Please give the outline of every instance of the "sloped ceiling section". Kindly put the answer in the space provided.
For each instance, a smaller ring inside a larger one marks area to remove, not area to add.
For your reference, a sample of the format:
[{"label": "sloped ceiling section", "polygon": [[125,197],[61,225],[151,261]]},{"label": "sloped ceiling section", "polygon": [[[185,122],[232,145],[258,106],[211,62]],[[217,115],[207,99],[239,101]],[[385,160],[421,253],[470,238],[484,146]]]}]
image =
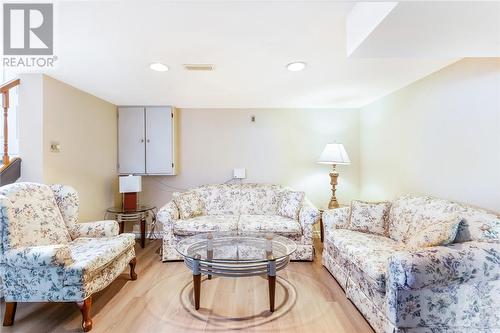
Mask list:
[{"label": "sloped ceiling section", "polygon": [[389,57],[394,58],[496,57],[500,56],[500,2],[465,1],[421,2],[383,2],[379,3],[369,2],[357,3],[348,15],[346,22],[347,46],[348,56],[355,58]]}]

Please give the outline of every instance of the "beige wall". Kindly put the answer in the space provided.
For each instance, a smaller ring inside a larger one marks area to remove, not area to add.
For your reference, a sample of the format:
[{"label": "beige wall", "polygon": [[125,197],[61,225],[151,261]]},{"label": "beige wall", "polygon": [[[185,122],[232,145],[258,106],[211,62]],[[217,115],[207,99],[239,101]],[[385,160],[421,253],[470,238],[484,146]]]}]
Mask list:
[{"label": "beige wall", "polygon": [[[344,144],[352,161],[351,165],[338,167],[340,173],[338,196],[340,202],[345,203],[358,196],[359,181],[359,115],[357,110],[348,109],[198,109],[181,109],[179,126],[180,172],[178,176],[153,177],[143,177],[143,191],[140,195],[140,201],[154,204],[160,207],[169,201],[175,188],[188,188],[204,184],[221,183],[232,178],[233,168],[247,168],[247,182],[277,183],[305,191],[307,196],[319,207],[327,205],[330,194],[329,166],[319,165],[316,161],[325,144],[336,140]],[[251,122],[251,115],[257,116],[255,123]]]},{"label": "beige wall", "polygon": [[465,202],[500,212],[500,58],[483,58],[481,59],[465,59],[445,68],[362,109],[360,115],[361,157],[361,193],[364,198],[374,200],[390,198],[403,193],[425,193],[441,197]]},{"label": "beige wall", "polygon": [[[43,183],[59,183],[71,185],[79,192],[80,200],[80,221],[102,219],[105,209],[115,203],[115,198],[117,178],[116,164],[117,158],[117,132],[116,109],[114,105],[93,96],[48,76],[43,76]],[[61,151],[57,153],[50,151],[50,145],[53,140],[61,144]]]}]

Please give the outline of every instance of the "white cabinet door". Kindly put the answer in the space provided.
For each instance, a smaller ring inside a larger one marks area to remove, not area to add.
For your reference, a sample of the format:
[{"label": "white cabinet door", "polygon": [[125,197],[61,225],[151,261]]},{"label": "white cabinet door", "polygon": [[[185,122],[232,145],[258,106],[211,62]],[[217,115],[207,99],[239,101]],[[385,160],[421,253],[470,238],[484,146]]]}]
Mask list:
[{"label": "white cabinet door", "polygon": [[173,174],[173,142],[172,119],[172,107],[146,107],[146,174]]},{"label": "white cabinet door", "polygon": [[120,107],[118,110],[118,156],[118,172],[121,174],[145,174],[145,151],[146,147],[145,142],[145,111],[144,107]]}]

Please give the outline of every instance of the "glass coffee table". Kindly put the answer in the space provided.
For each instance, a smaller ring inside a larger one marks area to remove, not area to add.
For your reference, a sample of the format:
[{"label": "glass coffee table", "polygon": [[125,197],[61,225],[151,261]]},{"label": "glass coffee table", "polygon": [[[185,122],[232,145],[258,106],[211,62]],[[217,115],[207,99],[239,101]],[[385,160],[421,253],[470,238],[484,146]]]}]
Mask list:
[{"label": "glass coffee table", "polygon": [[198,310],[200,305],[201,275],[206,274],[210,280],[212,276],[233,277],[243,277],[267,275],[269,290],[270,311],[274,312],[276,277],[276,272],[286,267],[290,261],[290,255],[297,250],[296,243],[282,236],[264,233],[240,234],[235,233],[208,233],[200,234],[183,239],[177,245],[177,250],[184,258],[185,265],[193,272],[193,282],[195,309]]}]

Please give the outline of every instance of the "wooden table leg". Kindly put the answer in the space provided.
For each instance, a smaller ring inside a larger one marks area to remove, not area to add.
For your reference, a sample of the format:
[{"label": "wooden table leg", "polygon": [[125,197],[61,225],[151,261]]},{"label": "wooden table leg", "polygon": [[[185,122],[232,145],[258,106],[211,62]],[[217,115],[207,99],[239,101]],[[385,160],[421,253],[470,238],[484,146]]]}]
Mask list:
[{"label": "wooden table leg", "polygon": [[273,312],[274,312],[275,308],[275,292],[276,280],[276,276],[268,276],[269,293],[270,311]]},{"label": "wooden table leg", "polygon": [[275,311],[275,298],[276,276],[276,261],[273,259],[268,262],[268,274],[267,274],[269,290],[269,297],[270,311],[273,312]]},{"label": "wooden table leg", "polygon": [[193,275],[193,281],[194,293],[195,309],[198,310],[200,306],[200,301],[201,281],[201,274],[197,274],[199,275]]},{"label": "wooden table leg", "polygon": [[117,223],[119,224],[119,234],[122,234],[124,231],[124,222],[122,221]]},{"label": "wooden table leg", "polygon": [[146,225],[146,221],[145,219],[141,219],[140,225],[141,233],[141,248],[144,248],[145,246],[145,237]]},{"label": "wooden table leg", "polygon": [[201,281],[200,260],[200,256],[196,255],[193,262],[193,269],[192,267],[193,274],[193,285],[194,293],[195,309],[198,310],[200,306]]}]

